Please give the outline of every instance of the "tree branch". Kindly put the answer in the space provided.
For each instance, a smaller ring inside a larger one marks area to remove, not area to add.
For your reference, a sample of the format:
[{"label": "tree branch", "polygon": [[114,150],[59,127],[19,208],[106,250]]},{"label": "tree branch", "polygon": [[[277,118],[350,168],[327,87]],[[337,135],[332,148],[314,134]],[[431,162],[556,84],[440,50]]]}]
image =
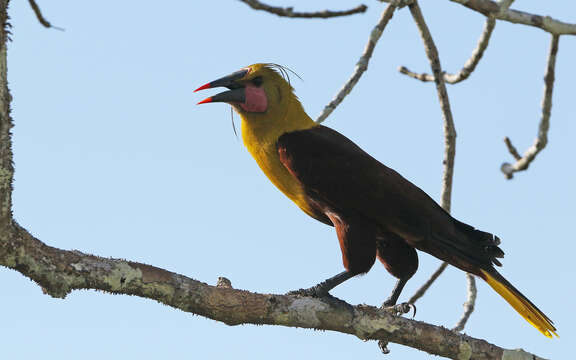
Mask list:
[{"label": "tree branch", "polygon": [[450,212],[453,175],[456,145],[456,132],[447,92],[443,76],[441,76],[443,72],[441,66],[437,49],[434,42],[431,34],[426,24],[417,1],[413,1],[409,6],[413,18],[418,27],[422,39],[424,44],[426,54],[430,63],[435,82],[443,117],[444,138],[445,148],[443,164],[443,172],[441,202],[441,206],[448,212]]},{"label": "tree branch", "polygon": [[[495,19],[490,15],[486,20],[486,21],[483,31],[479,39],[476,47],[473,51],[471,57],[466,62],[461,70],[455,74],[451,74],[443,73],[444,81],[451,84],[455,84],[467,79],[475,69],[482,57],[489,43],[495,24]],[[417,74],[411,71],[402,65],[398,70],[398,71],[413,78],[423,81],[423,82],[434,81],[434,76],[426,73]]]},{"label": "tree branch", "polygon": [[373,29],[370,35],[369,40],[354,70],[353,74],[330,103],[326,105],[323,111],[316,120],[317,123],[322,123],[335,109],[352,90],[368,67],[369,62],[375,47],[389,21],[392,17],[397,6],[391,3],[384,10],[377,24]]},{"label": "tree branch", "polygon": [[7,12],[8,0],[0,0],[0,24],[1,28],[0,37],[0,233],[12,219],[12,201],[13,179],[14,174],[11,132],[13,125],[10,113],[10,107],[11,97],[7,83],[7,43],[9,31],[8,17]]},{"label": "tree branch", "polygon": [[475,304],[477,296],[477,290],[474,276],[472,274],[466,273],[467,287],[467,300],[463,305],[464,309],[463,313],[461,317],[452,330],[458,332],[463,330],[468,320],[475,308]]},{"label": "tree branch", "polygon": [[74,289],[95,289],[117,294],[133,295],[154,300],[172,307],[232,325],[247,324],[264,324],[334,331],[354,335],[361,339],[383,340],[405,345],[433,354],[454,359],[502,359],[517,353],[517,359],[535,359],[534,355],[518,350],[506,350],[483,340],[456,333],[444,328],[392,315],[388,311],[365,305],[353,306],[335,298],[317,298],[253,293],[248,291],[232,289],[229,283],[221,279],[221,286],[211,286],[179,274],[174,273],[149,265],[124,260],[99,257],[75,251],[68,251],[50,247],[35,238],[13,221],[9,228],[0,235],[0,264],[16,270],[39,284],[47,294],[62,299]]},{"label": "tree branch", "polygon": [[479,12],[488,17],[493,16],[497,19],[506,21],[540,28],[545,31],[550,33],[559,35],[563,34],[572,35],[576,35],[576,24],[572,24],[559,21],[547,16],[538,15],[516,10],[505,9],[504,11],[501,11],[499,3],[489,0],[450,0],[475,11]]},{"label": "tree branch", "polygon": [[35,0],[29,0],[29,3],[33,10],[40,24],[47,28],[52,28],[57,30],[64,31],[64,29],[56,26],[54,26],[44,18],[40,9]]},{"label": "tree branch", "polygon": [[239,0],[254,9],[268,12],[282,17],[299,18],[329,18],[345,16],[361,13],[364,13],[367,9],[367,5],[360,5],[352,9],[343,11],[333,11],[327,10],[315,12],[295,12],[292,7],[288,7],[284,8],[271,6],[263,3],[257,0]]},{"label": "tree branch", "polygon": [[508,137],[504,140],[509,151],[516,160],[515,164],[506,163],[502,164],[501,169],[507,179],[512,179],[515,172],[526,170],[537,155],[547,145],[548,139],[547,135],[549,130],[553,91],[555,76],[555,65],[559,42],[559,35],[552,35],[547,63],[546,73],[544,79],[545,84],[544,89],[544,94],[542,102],[542,114],[537,137],[533,144],[525,153],[523,157],[518,157],[520,156]]},{"label": "tree branch", "polygon": [[[438,52],[430,32],[426,24],[417,0],[409,5],[412,16],[418,28],[425,47],[426,54],[430,63],[442,111],[444,122],[444,139],[445,143],[443,175],[442,183],[441,206],[448,212],[450,212],[451,204],[451,196],[455,156],[456,144],[456,132],[451,110],[448,96]],[[467,320],[474,309],[474,302],[476,298],[476,288],[472,278],[469,288],[468,299],[465,304],[464,314],[457,327],[463,329]],[[422,290],[423,287],[417,292],[423,295],[427,289],[443,271],[446,267],[443,263],[440,267],[425,285],[426,289]],[[469,280],[471,276],[467,275]],[[411,298],[417,298],[416,295]]]}]

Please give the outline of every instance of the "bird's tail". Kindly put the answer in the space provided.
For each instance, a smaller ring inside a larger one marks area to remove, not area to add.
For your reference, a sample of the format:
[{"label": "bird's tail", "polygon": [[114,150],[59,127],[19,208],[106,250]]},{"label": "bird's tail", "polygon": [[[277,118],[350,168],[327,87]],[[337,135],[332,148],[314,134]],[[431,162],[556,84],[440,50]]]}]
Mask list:
[{"label": "bird's tail", "polygon": [[501,275],[495,270],[490,270],[490,272],[480,269],[482,276],[487,283],[499,294],[526,320],[547,337],[552,338],[552,335],[557,336],[555,328],[552,321],[529,300],[521,293]]}]

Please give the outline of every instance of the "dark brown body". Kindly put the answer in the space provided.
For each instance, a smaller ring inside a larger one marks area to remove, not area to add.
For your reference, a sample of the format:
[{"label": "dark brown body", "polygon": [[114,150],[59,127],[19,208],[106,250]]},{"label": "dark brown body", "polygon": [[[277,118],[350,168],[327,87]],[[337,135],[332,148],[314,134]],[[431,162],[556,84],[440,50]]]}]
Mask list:
[{"label": "dark brown body", "polygon": [[419,188],[369,155],[347,138],[330,128],[320,126],[309,129],[287,133],[278,138],[277,147],[281,161],[303,186],[315,218],[336,228],[346,269],[355,274],[368,272],[377,256],[391,274],[400,279],[409,279],[418,268],[418,260],[415,248],[427,252],[468,272],[481,276],[480,269],[493,269],[493,264],[499,264],[497,257],[502,257],[503,253],[497,246],[499,241],[495,236],[478,230],[455,219],[442,209],[438,204]]}]

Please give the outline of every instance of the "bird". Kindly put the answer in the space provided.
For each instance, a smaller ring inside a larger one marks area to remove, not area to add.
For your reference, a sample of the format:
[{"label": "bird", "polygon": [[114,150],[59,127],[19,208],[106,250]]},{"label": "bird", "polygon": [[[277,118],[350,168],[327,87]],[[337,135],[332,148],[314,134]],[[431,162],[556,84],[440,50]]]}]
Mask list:
[{"label": "bird", "polygon": [[246,67],[199,87],[196,91],[224,86],[228,90],[202,100],[198,104],[222,102],[231,105],[241,118],[241,132],[244,145],[270,181],[305,213],[320,222],[335,228],[341,251],[344,271],[308,289],[300,289],[296,294],[319,297],[330,296],[329,291],[354,276],[367,273],[377,258],[397,281],[384,306],[395,306],[406,283],[418,269],[418,249],[484,280],[526,320],[547,337],[558,336],[551,320],[496,270],[504,253],[499,246],[500,240],[497,236],[477,229],[454,218],[422,190],[397,172],[378,161],[345,136],[330,128],[317,123],[307,115],[290,82],[287,68],[273,63],[257,63]]}]

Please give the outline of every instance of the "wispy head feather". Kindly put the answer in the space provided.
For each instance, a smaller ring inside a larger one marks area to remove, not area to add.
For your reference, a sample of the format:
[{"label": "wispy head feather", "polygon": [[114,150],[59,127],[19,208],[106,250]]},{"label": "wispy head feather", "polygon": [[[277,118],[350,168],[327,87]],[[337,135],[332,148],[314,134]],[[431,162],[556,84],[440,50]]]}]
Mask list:
[{"label": "wispy head feather", "polygon": [[291,73],[296,76],[296,77],[302,81],[304,80],[296,73],[296,72],[289,68],[285,66],[274,63],[266,63],[265,66],[276,71],[277,72],[291,85],[290,77],[290,73]]}]

